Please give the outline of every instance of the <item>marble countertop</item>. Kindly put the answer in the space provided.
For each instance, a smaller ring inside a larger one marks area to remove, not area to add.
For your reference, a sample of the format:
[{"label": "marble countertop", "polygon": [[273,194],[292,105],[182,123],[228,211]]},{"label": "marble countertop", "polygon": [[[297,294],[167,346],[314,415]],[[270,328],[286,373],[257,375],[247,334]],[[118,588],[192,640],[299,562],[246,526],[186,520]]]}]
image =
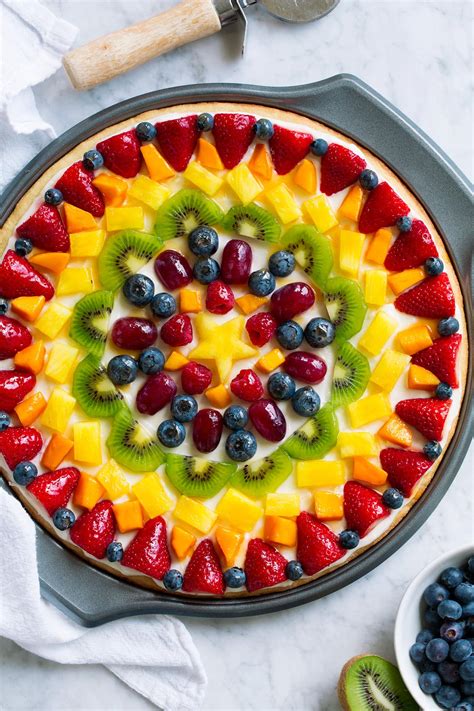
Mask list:
[{"label": "marble countertop", "polygon": [[[407,114],[444,149],[466,174],[472,177],[472,104],[468,88],[470,81],[470,2],[454,0],[370,0],[343,0],[334,12],[316,24],[294,27],[271,18],[260,8],[253,8],[246,57],[241,59],[239,37],[230,29],[158,59],[87,93],[74,93],[62,71],[35,89],[36,102],[43,117],[60,133],[91,114],[118,101],[157,88],[214,81],[243,82],[273,86],[308,83],[345,71],[359,76]],[[444,499],[429,520],[410,541],[378,569],[333,596],[287,612],[257,618],[229,621],[190,620],[186,622],[200,651],[210,679],[204,709],[224,711],[256,710],[338,711],[335,689],[340,668],[350,656],[371,651],[393,659],[393,624],[399,602],[411,578],[430,560],[472,538],[472,475],[473,449]],[[151,709],[151,705],[101,667],[58,666],[38,658],[3,640],[0,644],[0,660],[2,667],[2,708],[52,711],[70,707],[78,711],[117,711]],[[146,17],[173,4],[173,0],[142,0],[138,3],[127,0],[43,0],[48,7],[80,28],[78,43]],[[42,138],[34,133],[30,142],[31,156],[42,147]],[[11,139],[8,144],[12,152],[20,139]]]}]

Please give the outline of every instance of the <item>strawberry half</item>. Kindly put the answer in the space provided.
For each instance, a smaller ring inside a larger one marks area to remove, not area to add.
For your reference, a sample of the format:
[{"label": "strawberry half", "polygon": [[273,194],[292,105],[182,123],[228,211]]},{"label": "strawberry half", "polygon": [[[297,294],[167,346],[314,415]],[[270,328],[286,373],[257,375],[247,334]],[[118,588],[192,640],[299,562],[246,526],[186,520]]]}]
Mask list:
[{"label": "strawberry half", "polygon": [[396,308],[401,312],[426,318],[435,318],[440,319],[455,315],[455,299],[448,275],[444,272],[440,275],[428,278],[408,291],[403,293],[397,297],[394,303]]},{"label": "strawberry half", "polygon": [[204,539],[199,544],[195,550],[187,566],[184,577],[182,590],[186,592],[199,592],[219,595],[224,593],[225,588],[223,576],[218,555],[212,542],[210,539]]},{"label": "strawberry half", "polygon": [[443,433],[444,426],[452,401],[450,400],[440,400],[436,398],[413,398],[403,400],[396,404],[395,410],[396,414],[408,424],[414,427],[425,437],[429,440],[441,440]]},{"label": "strawberry half", "polygon": [[136,176],[140,169],[142,160],[140,149],[140,142],[137,137],[134,129],[129,131],[113,136],[97,144],[97,149],[103,157],[105,166],[112,172],[125,178],[132,178]]},{"label": "strawberry half", "polygon": [[410,497],[416,484],[431,466],[433,462],[419,452],[394,448],[385,448],[380,453],[380,460],[382,468],[387,472],[390,484],[401,492],[404,497]]},{"label": "strawberry half", "polygon": [[51,517],[58,508],[67,506],[70,498],[79,481],[80,473],[78,469],[74,467],[69,467],[46,473],[35,478],[27,487],[28,491],[36,497],[43,505],[46,509]]},{"label": "strawberry half", "polygon": [[275,125],[273,135],[269,142],[269,147],[272,159],[276,172],[280,175],[284,175],[288,173],[308,154],[313,138],[310,134],[295,131]]},{"label": "strawberry half", "polygon": [[219,113],[214,115],[214,123],[213,132],[216,148],[223,163],[226,168],[231,169],[239,163],[245,154],[254,137],[255,116],[243,114],[229,114]]},{"label": "strawberry half", "polygon": [[144,574],[160,580],[169,569],[171,564],[171,560],[168,548],[166,521],[160,516],[147,521],[128,545],[124,553],[122,560],[122,565],[136,570]]},{"label": "strawberry half", "polygon": [[431,235],[426,226],[421,220],[413,220],[411,229],[405,233],[401,232],[392,245],[389,250],[384,263],[386,269],[392,271],[400,271],[421,266],[430,257],[438,257],[438,252]]},{"label": "strawberry half", "polygon": [[157,123],[156,126],[159,145],[162,154],[165,159],[176,171],[181,172],[185,170],[195,149],[199,136],[199,131],[197,125],[197,114]]},{"label": "strawberry half", "polygon": [[23,223],[17,227],[16,232],[19,237],[30,239],[35,247],[52,252],[58,251],[63,252],[69,251],[70,247],[70,243],[69,236],[63,223],[59,212],[56,207],[43,203],[33,215],[32,215]]},{"label": "strawberry half", "polygon": [[262,539],[256,538],[249,541],[247,549],[244,567],[246,575],[246,585],[249,592],[253,592],[263,588],[271,587],[286,580],[286,572],[287,559],[276,549],[272,546],[264,542]]},{"label": "strawberry half", "polygon": [[379,228],[388,227],[394,225],[397,219],[409,213],[409,207],[386,182],[382,182],[374,189],[370,192],[366,201],[363,207],[359,222],[359,231],[363,233],[367,233],[376,232]]},{"label": "strawberry half", "polygon": [[24,399],[24,398],[34,387],[36,383],[36,378],[34,375],[13,370],[4,370],[0,372],[0,409],[8,413],[12,412],[15,406]]},{"label": "strawberry half", "polygon": [[12,471],[17,464],[23,461],[31,461],[41,451],[43,444],[43,440],[41,435],[34,427],[10,427],[0,433],[0,453],[4,458],[6,463]]},{"label": "strawberry half", "polygon": [[321,173],[320,190],[327,195],[331,195],[344,189],[353,184],[357,179],[366,166],[366,161],[360,156],[346,148],[336,143],[331,143],[321,160]]},{"label": "strawberry half", "polygon": [[4,316],[0,316],[0,360],[11,358],[18,352],[31,344],[32,338],[28,328],[15,319]]},{"label": "strawberry half", "polygon": [[412,356],[411,362],[428,370],[437,376],[441,382],[447,382],[452,388],[457,388],[459,384],[456,369],[457,354],[461,343],[462,337],[460,333],[445,337],[441,337],[435,340],[432,345],[418,352]]},{"label": "strawberry half", "polygon": [[85,551],[99,559],[105,557],[107,546],[113,541],[115,533],[115,520],[112,502],[108,500],[104,500],[97,503],[92,510],[84,513],[78,518],[70,531],[70,537],[73,542]]},{"label": "strawberry half", "polygon": [[344,486],[344,495],[343,499],[344,513],[347,529],[354,530],[359,534],[361,538],[368,534],[376,523],[390,514],[390,510],[384,503],[381,495],[377,492],[355,481],[349,481]]},{"label": "strawberry half", "polygon": [[33,268],[25,258],[18,256],[12,249],[6,252],[0,267],[0,296],[10,299],[22,296],[44,296],[46,300],[50,300],[54,294],[54,289],[49,280]]},{"label": "strawberry half", "polygon": [[324,524],[317,520],[317,518],[309,513],[304,511],[299,514],[297,518],[297,530],[298,534],[297,539],[297,558],[302,565],[304,572],[308,575],[313,575],[344,556],[346,552],[339,544],[338,536]]},{"label": "strawberry half", "polygon": [[101,193],[92,183],[94,176],[94,172],[85,169],[81,160],[69,167],[54,186],[60,190],[63,195],[65,201],[79,208],[91,213],[94,217],[101,217],[104,213],[105,208],[103,198]]}]

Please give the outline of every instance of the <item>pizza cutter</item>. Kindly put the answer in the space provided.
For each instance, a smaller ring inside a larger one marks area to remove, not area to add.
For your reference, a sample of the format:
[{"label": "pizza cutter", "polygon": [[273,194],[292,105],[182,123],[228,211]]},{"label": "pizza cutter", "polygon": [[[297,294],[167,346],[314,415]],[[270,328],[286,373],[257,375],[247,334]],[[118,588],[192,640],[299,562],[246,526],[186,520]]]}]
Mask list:
[{"label": "pizza cutter", "polygon": [[270,14],[284,21],[296,23],[303,23],[318,19],[327,14],[338,4],[339,0],[181,0],[178,4],[158,15],[121,30],[108,34],[70,52],[63,59],[63,64],[73,86],[79,90],[89,89],[171,50],[217,32],[227,25],[240,22],[243,28],[242,52],[244,51],[247,28],[246,8],[260,2]]}]

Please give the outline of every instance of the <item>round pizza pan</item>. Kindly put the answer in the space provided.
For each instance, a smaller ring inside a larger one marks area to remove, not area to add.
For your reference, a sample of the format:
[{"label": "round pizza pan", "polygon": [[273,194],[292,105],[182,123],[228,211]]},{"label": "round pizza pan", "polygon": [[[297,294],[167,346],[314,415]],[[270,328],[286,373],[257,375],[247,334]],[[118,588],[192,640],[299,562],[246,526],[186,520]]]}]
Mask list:
[{"label": "round pizza pan", "polygon": [[[473,344],[470,270],[472,243],[472,192],[468,180],[444,153],[413,123],[382,97],[356,77],[344,73],[317,83],[294,87],[262,87],[234,84],[213,84],[179,87],[153,92],[116,104],[79,123],[51,143],[30,162],[5,190],[0,203],[0,226],[4,223],[18,201],[44,171],[80,142],[114,124],[146,111],[199,101],[252,103],[291,111],[319,121],[355,140],[385,162],[406,184],[427,210],[443,238],[459,280],[463,295],[469,342]],[[87,564],[56,541],[37,524],[38,566],[42,592],[45,597],[84,625],[93,626],[121,617],[150,613],[160,613],[219,618],[257,615],[293,607],[330,594],[353,582],[383,562],[415,533],[439,503],[454,479],[469,446],[472,420],[472,358],[468,368],[465,394],[456,431],[434,478],[424,493],[399,524],[378,543],[341,568],[302,586],[252,597],[213,599],[193,598],[153,592],[115,578]]]}]

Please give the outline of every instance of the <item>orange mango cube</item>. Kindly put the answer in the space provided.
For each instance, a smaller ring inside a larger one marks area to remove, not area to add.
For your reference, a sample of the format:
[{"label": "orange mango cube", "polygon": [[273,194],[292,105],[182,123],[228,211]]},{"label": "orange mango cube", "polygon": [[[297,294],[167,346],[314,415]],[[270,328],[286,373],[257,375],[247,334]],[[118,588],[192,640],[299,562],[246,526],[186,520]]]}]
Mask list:
[{"label": "orange mango cube", "polygon": [[140,504],[137,500],[133,500],[113,505],[113,509],[118,528],[121,533],[125,533],[129,531],[138,529],[143,527],[143,519],[142,510]]},{"label": "orange mango cube", "polygon": [[374,486],[381,486],[385,484],[387,479],[387,473],[381,468],[377,466],[364,457],[355,457],[353,461],[353,470],[352,477],[358,481],[373,485]]},{"label": "orange mango cube", "polygon": [[74,492],[73,499],[73,503],[77,506],[91,510],[104,494],[105,490],[95,477],[85,472],[80,472],[80,478],[77,486]]},{"label": "orange mango cube", "polygon": [[140,149],[146,165],[149,175],[151,179],[159,182],[171,178],[175,175],[175,171],[169,165],[154,145],[152,143],[143,145]]},{"label": "orange mango cube", "polygon": [[433,390],[441,381],[430,371],[422,367],[415,364],[410,365],[407,377],[407,383],[409,388],[419,390]]},{"label": "orange mango cube", "polygon": [[223,170],[224,166],[222,162],[215,146],[209,142],[202,138],[198,138],[197,159],[200,164],[206,168],[213,170]]},{"label": "orange mango cube", "polygon": [[378,432],[378,436],[387,441],[404,447],[408,447],[411,446],[413,437],[410,429],[394,412]]},{"label": "orange mango cube", "polygon": [[98,188],[103,195],[104,201],[107,206],[118,207],[124,202],[127,192],[128,186],[126,182],[116,176],[105,173],[102,173],[92,181],[94,186]]},{"label": "orange mango cube", "polygon": [[265,145],[262,143],[256,146],[248,165],[251,171],[255,174],[267,180],[271,179],[273,172],[273,168],[271,160]]},{"label": "orange mango cube", "polygon": [[285,361],[285,357],[283,353],[277,348],[264,355],[256,362],[256,367],[261,371],[265,373],[270,373],[281,365]]},{"label": "orange mango cube", "polygon": [[395,295],[399,295],[399,294],[425,279],[426,275],[422,268],[415,268],[411,269],[408,269],[401,272],[390,274],[388,277],[388,284]]},{"label": "orange mango cube", "polygon": [[287,546],[292,546],[296,545],[297,529],[296,522],[290,519],[274,516],[269,516],[265,518],[264,531],[264,538],[268,541]]},{"label": "orange mango cube", "polygon": [[216,386],[207,390],[205,394],[210,403],[215,407],[221,408],[225,408],[231,403],[232,399],[227,389],[222,383]]},{"label": "orange mango cube", "polygon": [[63,271],[69,263],[70,257],[69,252],[44,252],[33,255],[29,259],[30,263],[48,270],[54,273],[59,273]]},{"label": "orange mango cube", "polygon": [[92,214],[80,208],[65,202],[64,205],[64,213],[66,221],[66,226],[68,233],[73,233],[90,230],[97,230],[97,223]]},{"label": "orange mango cube", "polygon": [[314,501],[315,513],[318,519],[322,521],[326,521],[339,520],[343,518],[343,496],[330,491],[321,490],[314,492]]},{"label": "orange mango cube", "polygon": [[428,327],[424,324],[419,324],[399,332],[397,338],[398,338],[398,342],[403,351],[409,355],[412,355],[419,351],[432,345],[433,342]]},{"label": "orange mango cube", "polygon": [[300,162],[295,171],[293,177],[294,184],[311,194],[316,193],[317,181],[316,167],[313,161],[306,158]]},{"label": "orange mango cube", "polygon": [[34,341],[30,346],[29,346],[15,354],[14,361],[15,366],[28,370],[36,375],[43,369],[45,357],[45,348],[43,340]]},{"label": "orange mango cube", "polygon": [[14,409],[15,412],[20,422],[24,426],[28,426],[34,423],[37,418],[39,417],[46,407],[46,401],[42,393],[38,391],[18,404]]},{"label": "orange mango cube", "polygon": [[191,552],[196,542],[196,537],[192,534],[179,526],[175,525],[172,530],[171,535],[171,546],[178,559],[181,560],[185,559]]},{"label": "orange mango cube", "polygon": [[359,184],[355,184],[350,190],[341,205],[338,211],[338,216],[343,217],[355,222],[358,222],[362,207],[364,192],[362,188]]},{"label": "orange mango cube", "polygon": [[230,568],[234,563],[234,562],[243,540],[243,535],[236,531],[221,526],[217,526],[215,534],[217,543],[224,557],[226,565]]},{"label": "orange mango cube", "polygon": [[265,297],[259,297],[252,294],[247,294],[237,298],[235,302],[244,315],[248,315],[252,313],[258,309],[265,304],[269,300]]},{"label": "orange mango cube", "polygon": [[179,291],[180,313],[199,313],[202,309],[202,305],[201,296],[199,292],[189,289],[184,288]]},{"label": "orange mango cube", "polygon": [[189,359],[179,352],[173,351],[168,357],[164,365],[164,369],[170,371],[177,371],[183,368],[186,364],[190,362]]},{"label": "orange mango cube", "polygon": [[12,310],[29,322],[34,322],[38,317],[46,301],[44,296],[24,296],[13,299],[10,303]]},{"label": "orange mango cube", "polygon": [[54,470],[58,468],[61,463],[72,449],[74,444],[73,441],[61,434],[55,433],[51,438],[42,456],[41,463],[46,469]]},{"label": "orange mango cube", "polygon": [[365,260],[378,264],[383,265],[392,241],[392,232],[388,229],[383,228],[378,230],[375,234],[370,243],[365,256]]}]

